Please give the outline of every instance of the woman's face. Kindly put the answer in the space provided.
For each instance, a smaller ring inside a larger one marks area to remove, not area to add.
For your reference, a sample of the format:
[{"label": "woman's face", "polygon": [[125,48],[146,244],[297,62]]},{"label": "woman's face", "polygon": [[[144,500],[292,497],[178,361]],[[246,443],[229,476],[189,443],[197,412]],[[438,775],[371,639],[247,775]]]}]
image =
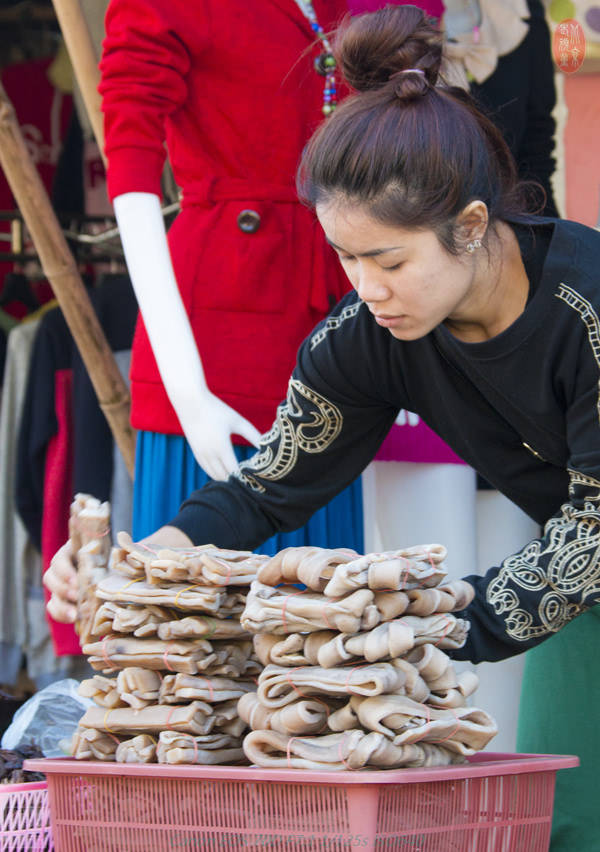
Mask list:
[{"label": "woman's face", "polygon": [[457,257],[448,253],[432,230],[413,230],[381,224],[359,207],[335,202],[317,206],[317,214],[328,241],[334,248],[352,285],[380,325],[388,330],[396,339],[408,341],[423,337],[446,320],[469,321],[474,301],[474,265],[471,255]]}]

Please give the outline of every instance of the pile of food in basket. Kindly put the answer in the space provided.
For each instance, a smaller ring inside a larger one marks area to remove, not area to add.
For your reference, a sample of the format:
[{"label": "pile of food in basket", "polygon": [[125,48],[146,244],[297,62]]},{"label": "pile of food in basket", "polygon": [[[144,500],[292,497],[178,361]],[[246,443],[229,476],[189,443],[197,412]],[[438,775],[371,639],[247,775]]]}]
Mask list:
[{"label": "pile of food in basket", "polygon": [[117,536],[118,546],[109,550],[108,505],[79,494],[71,507],[71,539],[82,582],[78,626],[84,653],[98,674],[82,683],[79,691],[95,701],[81,719],[71,746],[75,758],[132,763],[250,764],[311,769],[345,769],[435,766],[458,763],[486,746],[498,730],[489,713],[468,704],[478,684],[474,672],[457,673],[446,651],[463,646],[470,625],[455,615],[471,602],[472,588],[463,581],[447,582],[446,549],[438,543],[361,556],[351,550],[310,547],[288,548],[271,557],[207,546],[171,550],[133,542],[124,532]]}]

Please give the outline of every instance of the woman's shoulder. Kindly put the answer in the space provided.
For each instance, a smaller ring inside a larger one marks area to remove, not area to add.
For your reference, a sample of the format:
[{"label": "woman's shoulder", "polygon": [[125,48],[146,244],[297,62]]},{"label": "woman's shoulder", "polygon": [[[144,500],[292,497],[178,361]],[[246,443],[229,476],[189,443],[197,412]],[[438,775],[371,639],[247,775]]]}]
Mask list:
[{"label": "woman's shoulder", "polygon": [[367,306],[353,290],[338,302],[326,318],[321,321],[304,341],[299,351],[298,370],[311,381],[318,379],[332,387],[350,389],[365,396],[377,396],[377,384],[383,382],[398,360],[398,356],[391,354],[390,347],[396,342],[387,330],[376,324]]},{"label": "woman's shoulder", "polygon": [[594,295],[594,301],[598,304],[599,298],[597,283],[600,275],[600,231],[594,228],[575,221],[564,219],[557,219],[555,226],[555,237],[552,244],[559,251],[569,258],[570,264],[569,277],[580,282],[581,286],[585,287],[586,281],[591,288],[590,295]]},{"label": "woman's shoulder", "polygon": [[[582,223],[563,218],[539,217],[526,217],[522,220],[509,222],[516,227],[518,234],[527,241],[530,248],[537,246],[544,251],[544,272],[546,280],[551,284],[559,280],[565,280],[572,284],[591,287],[590,292],[597,301],[597,283],[600,270],[600,231]],[[536,237],[542,233],[546,236],[539,242]]]},{"label": "woman's shoulder", "polygon": [[357,327],[365,327],[365,320],[368,324],[369,314],[367,307],[354,290],[348,293],[334,306],[330,312],[315,328],[306,341],[310,350],[313,351],[325,341],[332,342],[335,338],[341,342],[349,335],[356,332]]}]

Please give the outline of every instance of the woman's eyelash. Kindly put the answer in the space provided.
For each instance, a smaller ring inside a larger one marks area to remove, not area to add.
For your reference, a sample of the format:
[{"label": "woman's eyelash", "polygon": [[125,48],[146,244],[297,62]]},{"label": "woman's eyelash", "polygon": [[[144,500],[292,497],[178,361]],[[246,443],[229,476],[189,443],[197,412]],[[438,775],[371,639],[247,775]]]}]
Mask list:
[{"label": "woman's eyelash", "polygon": [[[400,262],[392,266],[386,267],[380,267],[386,271],[391,271],[399,269],[402,266],[403,262]],[[353,261],[357,259],[353,256],[344,255],[338,254],[340,261]]]}]

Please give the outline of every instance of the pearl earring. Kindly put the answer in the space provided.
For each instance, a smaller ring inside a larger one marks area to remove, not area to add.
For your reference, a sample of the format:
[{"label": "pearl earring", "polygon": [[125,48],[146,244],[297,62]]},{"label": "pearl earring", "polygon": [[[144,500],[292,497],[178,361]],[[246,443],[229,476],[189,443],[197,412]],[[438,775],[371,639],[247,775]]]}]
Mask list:
[{"label": "pearl earring", "polygon": [[471,254],[477,249],[481,248],[482,244],[480,239],[476,239],[468,243],[466,247],[467,252],[471,253]]}]

